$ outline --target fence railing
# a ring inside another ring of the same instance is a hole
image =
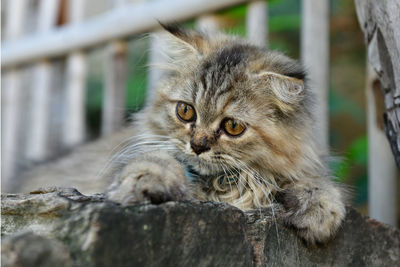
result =
[[[218,22],[212,22],[212,16],[204,16],[219,10],[243,4],[248,4],[246,23],[247,38],[260,45],[267,45],[268,26],[268,10],[266,1],[236,0],[160,0],[131,2],[127,0],[110,0],[109,11],[88,19],[84,18],[86,0],[39,0],[37,28],[35,34],[24,35],[25,20],[31,11],[32,0],[5,0],[6,9],[5,34],[2,43],[2,114],[2,180],[3,190],[10,188],[13,180],[18,171],[22,157],[34,161],[46,160],[52,153],[48,140],[51,127],[49,109],[50,102],[49,93],[52,89],[52,66],[48,61],[57,58],[66,58],[66,64],[63,101],[64,111],[61,128],[62,136],[62,146],[69,148],[85,142],[86,132],[85,112],[86,80],[88,71],[87,54],[88,49],[106,45],[106,55],[102,120],[101,132],[105,135],[117,130],[124,123],[124,112],[125,86],[128,54],[126,47],[127,39],[142,33],[157,30],[159,23],[180,22],[199,17],[199,27],[214,27]],[[303,0],[301,42],[302,61],[307,68],[317,95],[316,120],[316,137],[323,150],[328,150],[328,121],[329,55],[329,0]],[[32,107],[28,126],[21,124],[21,113],[27,111],[20,93],[24,90],[23,71],[27,68],[34,68],[31,85],[35,89],[29,101]],[[56,26],[60,10],[67,10],[68,24]],[[155,69],[149,75],[149,85],[153,86],[159,75]],[[155,61],[156,56],[153,52],[149,60]],[[153,40],[151,46],[157,46],[157,41]],[[388,164],[385,162],[375,162],[372,164]],[[22,138],[20,133],[29,131]]]

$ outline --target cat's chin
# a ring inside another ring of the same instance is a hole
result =
[[[221,174],[219,173],[223,172],[222,168],[216,164],[206,162],[201,164],[196,164],[190,165],[192,169],[193,169],[199,174],[203,176],[211,176]]]
[[[180,155],[176,157],[187,169],[189,169],[199,175],[204,176],[208,176],[217,175],[223,172],[224,171],[220,164],[203,159],[197,156],[191,155]]]

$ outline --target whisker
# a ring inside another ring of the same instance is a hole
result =
[[[261,190],[265,197],[270,203],[271,190],[279,190],[278,186],[269,182],[256,171],[248,166],[244,163],[238,159],[234,159],[230,156],[224,155],[223,157],[225,161],[234,166],[234,168],[239,170],[245,174],[249,179],[240,179],[239,182],[243,182],[240,180],[245,180],[250,188],[254,193],[254,202],[255,206],[260,207],[265,206],[269,206],[272,204],[266,205],[267,203],[263,204],[259,202],[258,190]],[[256,189],[250,180],[257,185]]]
[[[97,175],[101,177],[106,175],[109,171],[113,172],[112,166],[114,166],[117,164],[126,164],[131,160],[138,154],[157,150],[172,151],[176,151],[174,144],[178,142],[177,140],[172,138],[168,136],[147,134],[141,134],[128,138],[117,145],[113,149],[110,154],[112,154],[109,159],[104,166]]]
[[[233,194],[232,187],[229,181],[228,183],[230,188],[231,194],[231,200],[233,204]],[[225,170],[225,169],[221,164],[221,168],[222,167],[224,172],[227,177],[228,175]]]
[[[272,217],[274,222],[275,228],[278,244],[278,250],[280,257],[281,262],[283,262],[282,257],[281,246],[280,242],[280,238],[279,234],[278,225],[275,213],[275,210],[273,204],[272,204],[270,199],[267,200],[271,203],[270,204],[272,213]]]
[[[239,193],[239,197],[240,196],[237,202],[240,203],[242,200],[242,194],[241,190],[238,185],[236,179],[233,179],[234,182]],[[233,171],[228,168],[228,173],[229,171],[230,175],[234,176],[235,174],[234,175]],[[220,163],[222,164],[226,166],[224,163]],[[240,177],[239,178],[240,180]]]

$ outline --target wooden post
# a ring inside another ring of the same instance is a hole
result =
[[[393,158],[400,169],[400,53],[400,15],[400,4],[398,0],[375,1],[371,0],[354,0],[360,27],[364,34],[369,63],[379,75],[380,88],[373,90],[376,94],[372,95],[372,89],[368,89],[369,115],[368,123],[369,137],[369,210],[371,216],[390,224],[397,226],[397,219],[396,215],[398,194],[397,177],[393,164]],[[384,106],[378,112],[374,112],[374,103],[380,103]],[[375,114],[379,115],[381,123],[376,126]],[[381,128],[384,128],[388,142],[385,143]],[[390,147],[394,158],[389,154],[388,143]],[[375,76],[369,80],[378,78]]]
[[[102,134],[107,135],[112,133],[120,128],[124,124],[126,86],[127,64],[127,52],[126,43],[123,41],[114,41],[108,45],[106,55],[107,59],[105,65],[105,83],[102,116]]]
[[[385,124],[385,131],[391,145],[392,152],[394,156],[398,168],[400,168],[400,37],[400,18],[399,14],[400,10],[400,2],[396,0],[374,1],[376,0],[354,0],[360,27],[364,34],[364,39],[367,46],[368,56],[369,62],[377,72],[383,89],[385,108],[386,108],[384,124]]]
[[[72,147],[84,141],[86,128],[85,125],[85,117],[86,113],[85,109],[86,99],[86,90],[87,62],[86,57],[81,51],[75,51],[69,55],[67,59],[66,91],[65,102],[65,122],[63,132],[63,142],[66,147]],[[78,0],[70,0],[68,10],[70,23],[76,25],[82,21],[84,14],[84,5],[86,1]]]
[[[368,63],[367,72],[367,84],[366,88],[367,104],[368,111],[367,115],[368,133],[368,187],[368,197],[369,215],[373,218],[396,227],[397,227],[397,207],[398,195],[397,176],[398,176],[396,164],[392,155],[390,146],[383,129],[383,123],[384,101],[378,77],[376,73]]]
[[[31,160],[44,160],[48,154],[49,145],[48,141],[49,137],[50,116],[49,111],[50,106],[52,71],[52,67],[50,62],[43,61],[34,67],[34,75],[31,112],[30,129],[27,142],[27,157]],[[58,14],[60,0],[41,0],[39,8],[37,33],[42,33],[48,31],[55,26]]]
[[[212,33],[217,33],[220,29],[220,24],[216,15],[208,14],[209,15],[204,15],[199,17],[196,21],[196,27],[198,30],[207,32]]]
[[[1,63],[3,68],[31,62],[41,58],[50,58],[64,55],[73,51],[80,50],[101,45],[112,40],[124,39],[159,27],[158,20],[167,23],[188,20],[200,15],[205,14],[247,2],[250,0],[169,0],[167,1],[147,1],[142,3],[132,4],[128,4],[123,8],[116,9],[111,12],[106,12],[93,18],[77,27],[73,25],[67,25],[60,28],[60,30],[40,36],[31,36],[26,38],[23,42],[13,43],[6,42],[2,46],[2,59]],[[86,1],[81,1],[83,6]]]
[[[329,0],[302,0],[302,20],[301,43],[301,55],[303,64],[309,72],[310,84],[315,93],[316,97],[315,117],[316,121],[315,134],[317,142],[323,151],[328,152],[329,146],[329,109],[328,105],[329,85]]]
[[[20,96],[21,92],[21,79],[20,71],[14,69],[10,69],[2,73],[2,89],[1,106],[2,112],[1,135],[2,137],[1,144],[2,155],[1,160],[2,192],[10,190],[12,186],[12,179],[17,170],[19,128],[20,120],[20,113],[22,109]],[[8,15],[6,19],[5,34],[5,40],[13,41],[21,37],[24,31],[24,26],[28,4],[26,0],[9,0],[6,6]]]
[[[112,41],[107,47],[106,54],[104,78],[105,78],[104,85],[105,83],[104,91],[102,113],[102,135],[108,135],[119,129],[124,124],[125,108],[126,82],[127,68],[127,46],[125,41]],[[113,4],[114,8],[120,8],[125,4],[125,0],[114,0]]]
[[[147,80],[147,89],[146,102],[151,101],[159,81],[163,75],[163,70],[156,66],[159,64],[162,64],[165,59],[161,51],[162,51],[161,46],[165,45],[161,36],[160,32],[153,32],[150,37],[150,45],[148,62],[149,68]]]
[[[248,4],[247,8],[246,21],[246,30],[247,38],[255,44],[260,46],[267,47],[268,45],[268,6],[266,1],[255,1]]]

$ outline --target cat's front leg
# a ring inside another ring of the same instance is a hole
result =
[[[343,192],[336,184],[325,178],[318,178],[314,179],[306,179],[296,181],[286,186],[283,191],[279,193],[277,197],[279,202],[283,204],[285,210],[282,216],[285,222],[293,226],[297,229],[299,236],[303,238],[308,244],[322,243],[326,242],[333,237],[340,226],[345,216],[345,208]]]
[[[114,181],[110,186],[106,194],[110,200],[126,205],[134,203],[150,203],[157,204],[169,201],[179,201],[190,198],[189,186],[185,174],[185,170],[179,162],[171,156],[163,152],[150,152],[138,156],[123,168],[116,176]]]

